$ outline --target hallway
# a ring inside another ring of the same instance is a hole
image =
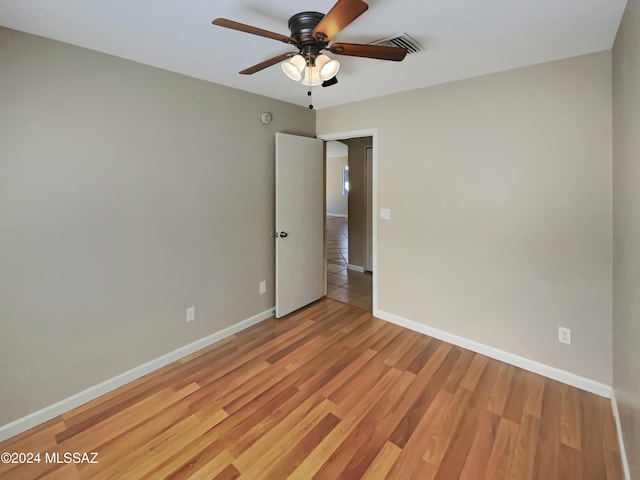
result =
[[[327,297],[372,311],[372,272],[363,273],[347,269],[348,261],[348,219],[343,217],[326,216],[326,247],[327,269]]]

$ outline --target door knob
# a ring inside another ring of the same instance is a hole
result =
[[[279,236],[281,237],[279,238],[284,238],[288,236],[288,233],[283,231],[284,232],[280,232]]]

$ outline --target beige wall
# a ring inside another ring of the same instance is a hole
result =
[[[343,168],[348,165],[348,157],[327,157],[326,162],[326,212],[330,215],[335,215],[348,216],[348,196],[343,194]]]
[[[392,220],[378,222],[378,309],[598,381],[611,384],[611,57],[609,51],[398,94],[317,111],[318,135],[377,128],[378,154],[378,208],[391,208]],[[558,325],[572,328],[573,344],[568,346],[557,342]]]
[[[274,243],[270,235],[274,222],[274,134],[278,131],[310,135],[315,134],[315,113],[302,108],[0,27],[0,426],[187,344],[273,307]],[[259,122],[259,114],[271,111],[274,121],[266,127]],[[196,306],[196,321],[185,323],[185,308]],[[258,295],[258,281],[268,281],[268,295]]]
[[[349,257],[349,265],[365,268],[366,244],[366,176],[365,147],[372,147],[372,137],[362,137],[343,140],[349,147],[350,191],[348,200],[349,204],[348,239]]]
[[[632,479],[640,479],[640,266],[640,36],[640,0],[629,0],[613,49],[613,229],[613,380]]]

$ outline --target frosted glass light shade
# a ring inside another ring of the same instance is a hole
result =
[[[302,79],[302,75],[306,65],[306,62],[303,56],[299,54],[297,54],[281,64],[281,67],[286,76],[295,81],[298,81]]]
[[[320,69],[316,66],[312,67],[307,67],[305,70],[305,75],[301,83],[306,86],[317,86],[322,84],[323,80],[320,75]]]
[[[328,55],[322,54],[315,58],[315,64],[319,71],[320,78],[324,81],[334,77],[337,73],[340,67],[339,61],[331,59]]]

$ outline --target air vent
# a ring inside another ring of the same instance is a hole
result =
[[[409,54],[417,53],[425,49],[406,33],[401,33],[403,34],[395,35],[370,43],[373,45],[406,48]]]

